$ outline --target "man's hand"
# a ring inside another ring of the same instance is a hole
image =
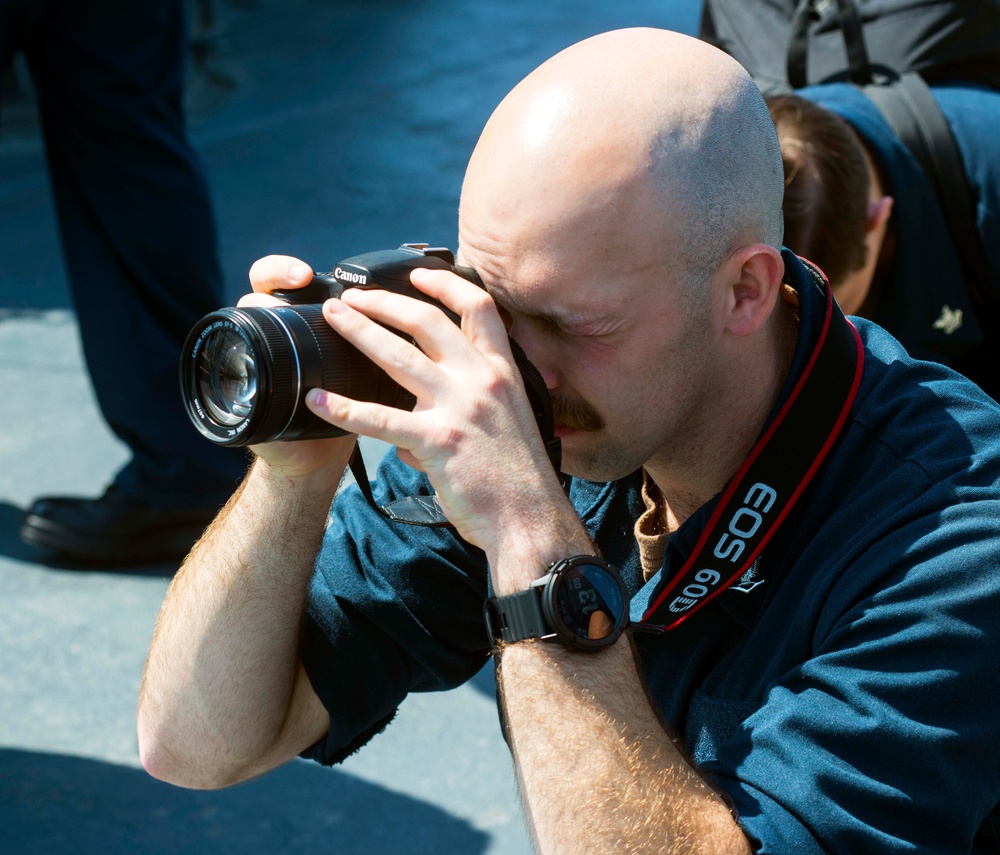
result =
[[[494,568],[501,554],[532,555],[532,542],[565,541],[561,528],[576,540],[581,530],[549,461],[510,350],[506,329],[489,294],[448,271],[419,269],[411,275],[413,285],[461,317],[460,328],[436,306],[386,291],[348,289],[340,300],[328,300],[323,311],[333,329],[417,397],[413,412],[352,400],[328,391],[313,390],[306,401],[315,414],[350,432],[378,438],[396,446],[402,460],[428,474],[444,513],[465,539],[485,550]],[[560,556],[534,556],[531,572],[511,588],[518,590],[540,574],[548,561]]]

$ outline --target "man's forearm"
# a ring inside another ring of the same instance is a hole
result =
[[[557,645],[535,642],[512,644],[501,651],[500,680],[504,708],[523,796],[538,851],[544,854],[589,852],[749,854],[749,845],[722,799],[699,777],[672,741],[652,709],[637,672],[629,640],[623,637],[609,649],[595,654],[568,651]]]
[[[337,462],[331,469],[306,477],[290,478],[258,459],[239,492],[198,543],[172,583],[159,616],[140,691],[138,727],[144,765],[154,775],[185,786],[212,787],[235,782],[284,761],[310,744],[305,735],[316,730],[315,712],[302,703],[312,692],[298,662],[299,630],[311,572],[322,537],[326,516],[343,467]]]

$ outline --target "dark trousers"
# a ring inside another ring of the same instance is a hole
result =
[[[114,478],[120,490],[165,505],[215,505],[231,494],[246,466],[245,453],[216,447],[197,433],[185,414],[179,393],[178,366],[183,339],[198,318],[224,304],[214,216],[204,169],[186,137],[182,108],[186,42],[182,2],[171,0],[0,0],[0,58],[5,66],[15,52],[23,51],[36,91],[59,227],[87,365],[102,413],[113,430],[131,449],[134,457]]]

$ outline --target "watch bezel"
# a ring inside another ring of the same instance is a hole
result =
[[[543,641],[561,643],[570,649],[593,651],[600,650],[613,644],[628,627],[630,595],[620,574],[614,566],[595,556],[583,556],[579,555],[553,563],[549,573],[540,581],[544,582],[541,592],[541,608],[545,622],[551,634],[541,637]],[[570,572],[582,566],[595,567],[607,575],[615,584],[619,592],[621,609],[614,627],[607,635],[594,639],[585,638],[579,635],[564,622],[558,606],[558,595]]]

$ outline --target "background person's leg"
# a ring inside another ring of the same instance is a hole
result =
[[[100,407],[112,430],[132,449],[133,459],[117,474],[109,491],[100,499],[40,499],[28,512],[22,532],[24,539],[80,560],[98,563],[180,558],[236,486],[246,466],[245,452],[218,448],[197,433],[184,412],[177,379],[181,344],[196,319],[224,304],[214,218],[204,171],[187,138],[181,113],[186,41],[180,0],[143,0],[122,4],[107,0],[55,0],[46,4],[45,17],[30,33],[23,47],[37,92],[62,241],[88,368]]]

